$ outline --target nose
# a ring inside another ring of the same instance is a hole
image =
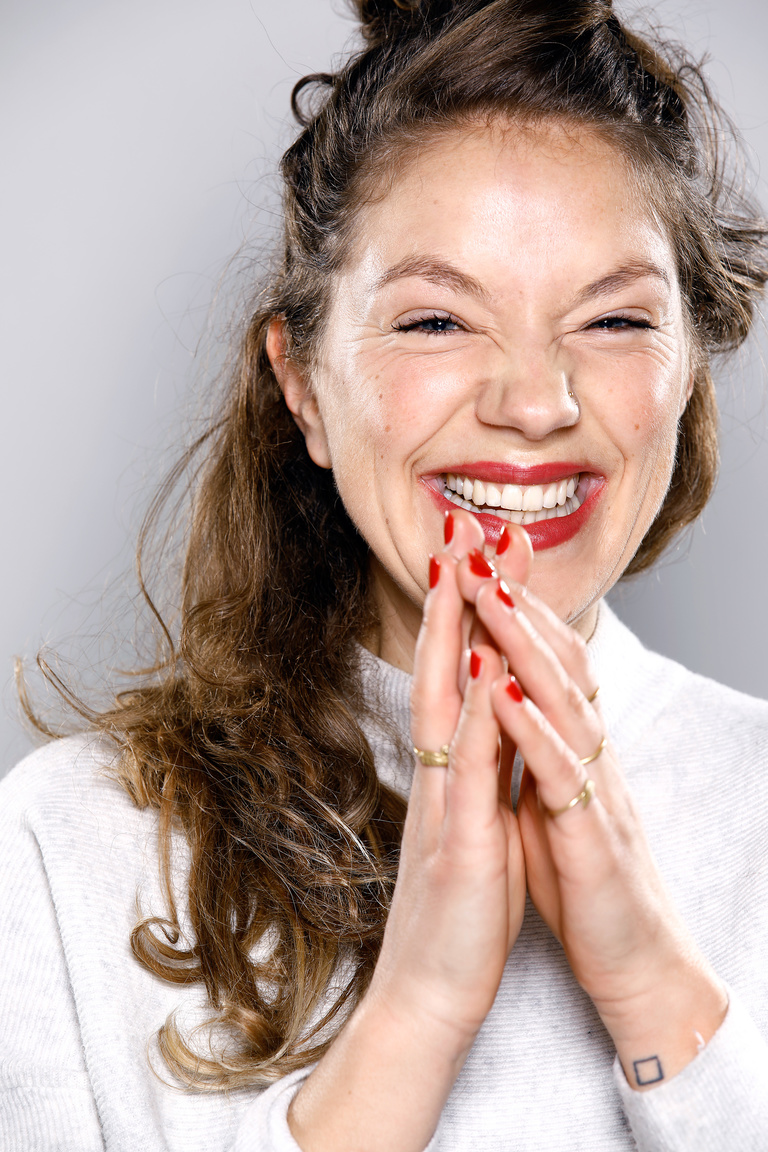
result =
[[[528,440],[540,441],[555,432],[574,426],[580,418],[579,402],[570,384],[571,373],[561,350],[554,346],[517,346],[511,349],[497,349],[485,366],[486,374],[477,396],[476,415],[483,424],[517,430]]]

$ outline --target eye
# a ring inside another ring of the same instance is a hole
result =
[[[591,323],[588,327],[594,330],[609,331],[625,331],[630,329],[649,330],[655,330],[653,326],[649,321],[632,317],[620,316],[613,315],[601,318]]]
[[[421,332],[427,334],[441,334],[461,330],[459,322],[449,315],[442,315],[433,313],[422,316],[418,316],[395,322],[392,326],[394,330],[402,332]]]

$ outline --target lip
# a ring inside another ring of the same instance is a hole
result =
[[[450,473],[499,484],[533,485],[551,483],[585,471],[594,474],[593,469],[582,462],[553,462],[527,466],[513,465],[490,461],[476,461],[467,463],[453,465],[432,475],[445,475]]]
[[[544,520],[521,526],[528,534],[534,551],[541,551],[563,544],[574,537],[584,526],[594,510],[606,487],[605,477],[575,463],[559,463],[534,466],[526,468],[484,462],[450,467],[449,472],[489,480],[496,483],[541,484],[558,480],[577,473],[588,474],[592,483],[584,500],[578,509],[567,516]],[[508,522],[488,512],[471,513],[479,520],[488,544],[494,548],[502,531]],[[442,513],[456,510],[456,505],[447,499],[442,493],[427,482],[426,486],[431,497]]]

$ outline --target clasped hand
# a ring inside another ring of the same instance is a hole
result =
[[[469,1046],[493,1003],[505,965],[522,925],[526,887],[538,912],[561,943],[576,978],[594,1002],[616,1044],[626,1071],[656,1036],[673,1074],[697,1054],[695,1035],[712,1035],[726,1011],[723,989],[694,946],[663,885],[610,742],[585,768],[605,736],[586,647],[579,635],[525,589],[533,557],[526,533],[510,525],[507,548],[489,565],[482,555],[483,533],[470,513],[456,512],[450,545],[432,560],[430,587],[416,652],[412,694],[412,737],[418,749],[449,747],[448,767],[415,765],[398,878],[373,988],[393,1010],[454,1035],[458,1046]],[[515,748],[526,763],[515,813],[509,797]],[[595,782],[594,798],[553,816],[583,790],[588,776]],[[680,1020],[668,1006],[679,1006]]]

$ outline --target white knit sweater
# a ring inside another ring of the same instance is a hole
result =
[[[732,992],[727,1019],[706,1048],[679,1076],[642,1095],[628,1088],[598,1016],[572,976],[561,949],[530,906],[495,1003],[448,1101],[429,1152],[578,1152],[717,1152],[767,1152],[768,1135],[768,704],[735,693],[646,650],[604,605],[589,649],[596,669],[607,727],[621,758],[663,875],[697,940]],[[109,757],[97,742],[81,737],[51,744],[24,760],[0,786],[0,1150],[11,1152],[299,1152],[285,1121],[288,1104],[307,1071],[289,1076],[264,1092],[192,1093],[172,1085],[151,1041],[173,1009],[187,1026],[206,1013],[200,989],[170,985],[142,970],[128,948],[139,893],[144,910],[163,911],[157,876],[156,813],[137,809],[108,775]],[[365,681],[403,733],[407,735],[409,676],[369,656],[364,661]],[[389,736],[369,730],[381,778],[407,792],[410,768]],[[176,869],[183,887],[183,853]]]

